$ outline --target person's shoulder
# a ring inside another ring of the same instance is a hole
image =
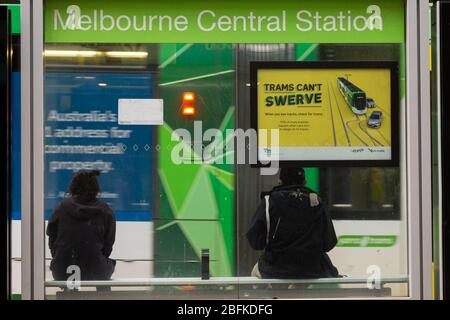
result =
[[[112,209],[106,202],[99,200],[97,200],[96,205],[97,207],[102,209],[102,210],[105,214],[113,216],[115,215],[113,210]]]
[[[54,211],[60,211],[69,206],[73,203],[73,201],[71,197],[67,197],[63,199],[54,207]]]
[[[311,206],[321,206],[325,205],[325,203],[324,201],[318,193],[314,190],[308,187],[304,186],[303,185],[302,192],[303,192],[307,195],[311,203]]]
[[[324,202],[317,192],[312,189],[305,186],[293,186],[277,192],[284,198],[294,199],[312,208],[317,209],[324,209]]]

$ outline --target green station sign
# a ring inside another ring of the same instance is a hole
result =
[[[236,1],[232,0],[198,1],[181,1],[175,5],[172,1],[150,0],[113,1],[107,2],[96,0],[45,0],[45,42],[73,42],[174,43],[178,42],[201,43],[333,43],[346,42],[359,43],[400,43],[404,41],[404,0],[353,0],[345,1],[327,0],[323,1],[309,0],[292,1],[286,0],[273,1],[265,0]]]

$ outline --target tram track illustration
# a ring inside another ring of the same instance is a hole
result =
[[[355,131],[351,128],[350,123],[357,122],[359,122],[359,119],[355,120],[351,120],[344,122],[339,104],[339,102],[336,95],[334,87],[330,85],[329,81],[327,86],[332,88],[331,89],[335,98],[336,104],[337,107],[341,116],[342,124],[348,139],[348,145],[352,147],[352,145],[347,133],[347,129],[352,133],[354,137],[358,139],[364,146],[369,146]],[[331,104],[330,107],[331,109]]]
[[[334,88],[332,87],[331,87],[338,111],[339,111],[340,118],[343,126],[347,141],[349,147],[350,145],[351,147],[351,142],[348,134],[346,125],[345,125],[341,110],[339,106],[339,105]],[[328,88],[330,88],[330,84],[327,80]],[[331,103],[330,101],[330,108],[332,108]],[[329,92],[329,89],[328,90]]]
[[[377,138],[370,132],[364,126],[367,120],[367,115],[359,115],[353,114],[356,119],[344,121],[340,104],[337,97],[334,86],[330,85],[330,81],[327,81],[328,86],[328,91],[330,106],[330,111],[332,119],[333,133],[335,144],[337,147],[336,128],[333,116],[333,105],[331,97],[330,88],[334,98],[335,103],[334,103],[337,108],[342,125],[346,138],[348,146],[352,146],[352,142],[349,136],[349,132],[363,145],[367,147],[372,146],[378,146],[385,147],[384,141],[389,146],[389,142],[380,131],[374,131],[382,138],[383,142],[380,142],[381,138]],[[356,128],[352,128],[352,125],[356,125]],[[369,139],[369,142],[364,140]],[[386,110],[379,107],[384,111]]]
[[[386,143],[388,146],[390,143],[382,133],[381,131],[377,131],[377,132],[382,138]]]
[[[365,146],[369,146],[363,139],[356,134],[349,124],[350,123],[357,122],[360,120],[348,120],[350,121],[346,121],[346,125],[347,127],[354,136]]]
[[[331,101],[330,89],[328,88],[330,87],[328,84],[327,88],[328,92],[328,98],[330,107],[330,111],[332,124],[332,129],[334,141],[334,146],[337,146],[336,132],[335,123],[334,125],[333,109]]]

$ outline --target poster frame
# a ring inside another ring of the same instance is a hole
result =
[[[399,98],[400,94],[399,79],[399,63],[396,61],[389,61],[384,61],[250,61],[250,104],[251,112],[250,127],[258,132],[258,88],[257,83],[258,71],[262,69],[275,69],[273,70],[294,69],[390,69],[391,97],[391,108],[390,112],[391,124],[391,158],[386,160],[300,160],[282,160],[278,161],[279,168],[288,167],[393,167],[399,167],[399,140],[400,132],[399,113],[400,103]],[[256,153],[256,164],[252,164],[252,167],[257,168],[274,166],[270,162],[262,163],[259,158],[258,141],[255,149],[251,151]]]

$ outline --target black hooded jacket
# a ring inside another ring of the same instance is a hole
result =
[[[53,259],[50,266],[55,280],[66,280],[68,276],[66,270],[69,265],[79,265],[81,273],[81,280],[105,280],[110,279],[115,267],[115,261],[109,258],[115,241],[115,232],[116,224],[114,212],[106,203],[96,200],[93,202],[84,202],[76,197],[71,197],[62,201],[54,210],[47,226],[47,234],[49,237],[49,245]]]
[[[326,205],[312,190],[300,185],[275,187],[271,192],[261,194],[262,200],[252,220],[247,234],[247,238],[251,247],[256,250],[265,250],[258,262],[259,270],[263,278],[310,278],[333,277],[339,276],[338,272],[331,262],[326,252],[330,251],[336,244],[337,240],[332,221],[326,211]],[[269,202],[270,227],[268,244],[266,244],[267,227],[266,223],[265,202],[264,195],[270,195]]]

